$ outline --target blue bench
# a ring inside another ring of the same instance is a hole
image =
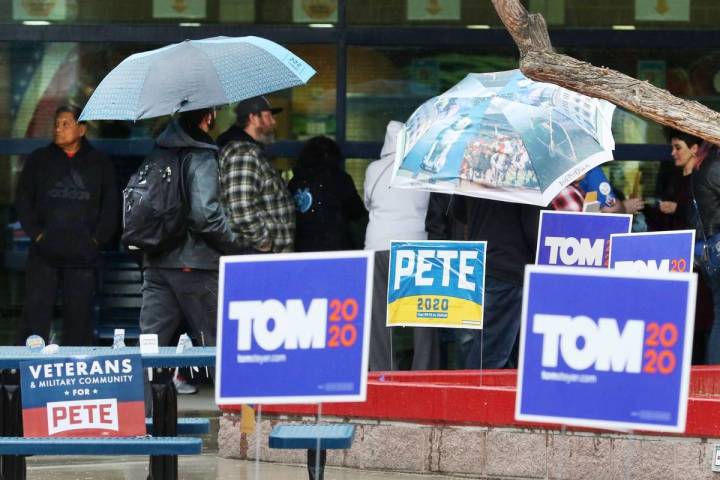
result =
[[[2,480],[23,480],[27,478],[25,457],[33,455],[149,455],[151,459],[158,459],[157,466],[151,463],[151,472],[148,478],[156,480],[177,480],[177,455],[189,455],[200,454],[202,450],[202,440],[194,437],[146,437],[96,437],[90,438],[0,437],[0,455],[2,455]]]
[[[202,440],[198,438],[186,437],[109,437],[77,438],[67,437],[63,438],[29,437],[0,437],[0,455],[24,456],[35,455],[146,455],[155,456],[200,454],[202,449]]]
[[[348,424],[279,424],[274,427],[269,436],[269,448],[292,449],[306,449],[308,472],[310,480],[323,480],[327,449],[346,449],[351,447],[356,426]],[[320,457],[316,457],[319,451]]]
[[[179,436],[208,434],[210,431],[210,423],[208,418],[196,418],[186,417],[184,418],[178,418],[177,423],[177,435]],[[148,434],[153,434],[153,423],[151,418],[146,418],[145,421]]]
[[[94,330],[96,338],[100,341],[112,341],[115,328],[124,328],[126,341],[138,339],[140,331],[138,321],[140,311],[142,304],[142,272],[138,264],[128,254],[121,252],[103,252],[103,266],[98,273],[98,280],[94,318]]]

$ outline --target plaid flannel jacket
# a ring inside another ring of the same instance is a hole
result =
[[[284,182],[277,171],[271,165],[259,145],[248,141],[232,141],[222,149],[219,157],[220,169],[220,181],[223,203],[228,213],[232,228],[240,238],[240,243],[246,248],[259,248],[272,241],[272,252],[289,252],[293,250],[295,223],[295,204]]]
[[[584,193],[576,184],[571,184],[564,188],[551,202],[552,207],[556,210],[561,211],[565,211],[582,212],[584,204]]]

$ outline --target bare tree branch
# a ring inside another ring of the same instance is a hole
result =
[[[531,50],[539,50],[546,49],[552,51],[551,44],[544,19],[540,14],[529,15],[527,11],[519,1],[515,0],[492,0],[494,6],[506,28],[513,38],[520,51],[521,57]]]
[[[529,14],[518,0],[492,0],[495,9],[519,48],[521,56],[520,69],[528,77],[538,81],[552,83],[586,95],[607,100],[630,111],[661,124],[695,135],[716,144],[720,144],[720,114],[696,102],[678,98],[666,90],[658,88],[645,81],[641,81],[611,69],[594,66],[571,57],[553,52],[544,20],[540,14]]]

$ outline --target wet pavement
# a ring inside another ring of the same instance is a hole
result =
[[[148,473],[148,458],[143,456],[112,457],[92,456],[67,457],[63,456],[37,456],[27,458],[27,480],[145,480]],[[198,456],[179,456],[179,480],[261,480],[303,480],[308,478],[307,468],[303,466],[262,463],[251,461],[224,459],[216,456],[216,438],[204,438],[205,454]],[[403,480],[432,480],[453,478],[453,477],[395,473],[380,471],[365,471],[335,467],[326,467],[325,480],[378,480],[382,479]],[[217,417],[222,415],[214,402],[213,389],[212,385],[201,385],[197,395],[178,396],[178,408],[180,416],[198,416]]]
[[[141,480],[146,478],[148,462],[146,457],[32,457],[27,460],[27,480]],[[200,456],[179,457],[179,480],[197,480],[201,479],[216,480],[253,480],[257,479],[278,480],[291,480],[308,479],[307,467],[264,463],[256,464],[252,461],[222,459],[213,454],[204,454]],[[369,471],[332,467],[326,467],[325,480],[377,480],[382,479],[405,480],[432,480],[447,479],[452,477]]]

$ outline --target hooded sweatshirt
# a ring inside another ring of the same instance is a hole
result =
[[[425,230],[425,219],[429,198],[429,192],[404,189],[390,188],[390,182],[392,175],[396,146],[397,137],[404,124],[392,120],[388,125],[380,159],[371,163],[366,170],[364,186],[364,201],[369,214],[369,221],[366,232],[365,243],[365,249],[374,250],[389,250],[391,240],[427,240],[427,234]]]
[[[30,251],[43,257],[49,264],[59,267],[93,267],[99,263],[99,246],[108,241],[116,231],[119,221],[119,199],[113,166],[105,154],[95,149],[83,137],[80,150],[71,158],[61,148],[52,143],[33,152],[27,159],[18,181],[15,206],[21,225],[33,242]],[[40,241],[35,240],[42,234]]]
[[[146,254],[144,258],[144,266],[157,268],[182,269],[217,270],[220,255],[237,253],[236,237],[230,229],[228,221],[219,199],[217,147],[209,135],[197,128],[192,128],[188,133],[177,120],[172,120],[156,141],[157,148],[149,155],[183,155],[182,166],[184,188],[191,208],[188,213],[186,237],[174,248],[158,254]]]
[[[340,169],[341,158],[328,157],[320,149],[300,154],[297,167],[293,171],[294,175],[287,186],[295,201],[296,210],[295,251],[319,251],[348,250],[360,247],[353,240],[351,222],[361,220],[366,214],[366,210],[350,175]]]

